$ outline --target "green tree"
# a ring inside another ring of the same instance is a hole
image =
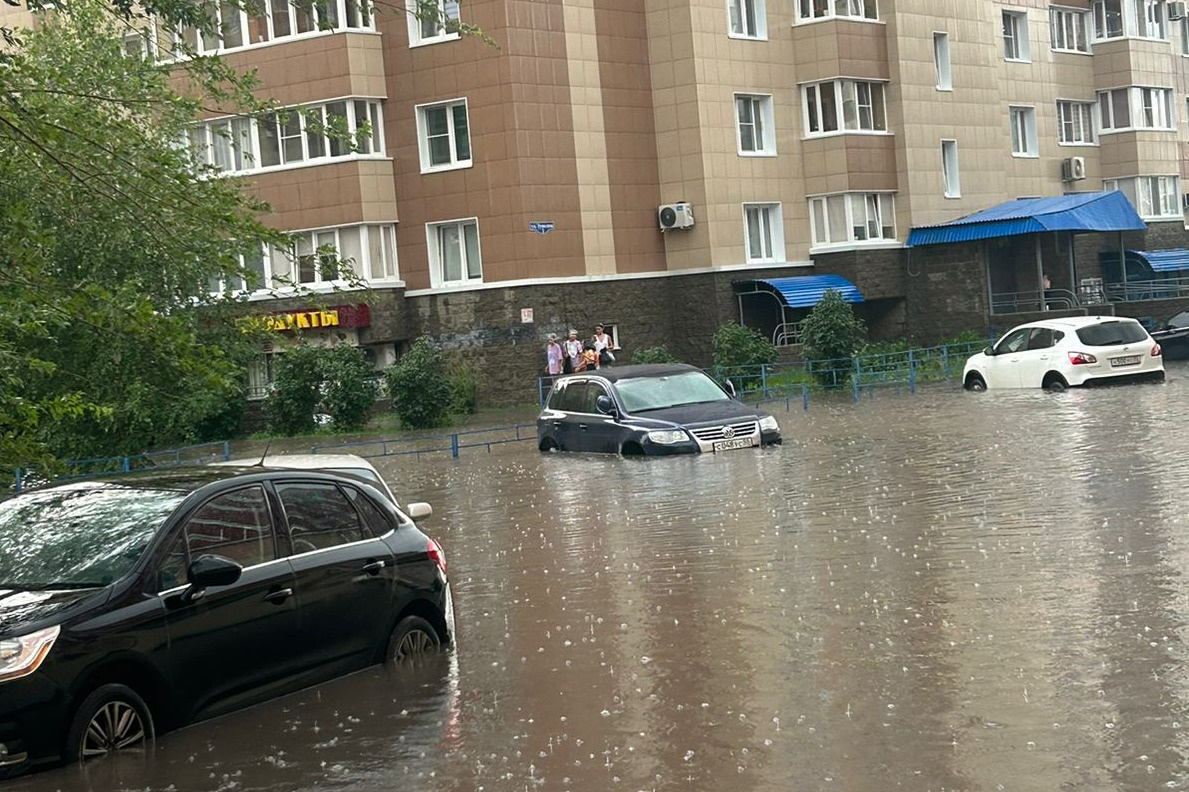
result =
[[[405,427],[412,429],[441,427],[449,424],[453,400],[450,378],[446,372],[444,355],[425,336],[417,339],[397,363],[385,370],[384,375],[394,410]]]
[[[835,384],[843,381],[834,377],[833,369],[847,368],[845,381],[849,382],[849,361],[861,345],[866,335],[866,328],[837,290],[826,290],[823,297],[802,323],[803,354],[815,376],[824,384]]]
[[[630,357],[632,364],[645,364],[668,363],[678,362],[674,356],[663,346],[656,346],[637,350],[632,352]]]
[[[760,366],[773,363],[776,359],[776,350],[774,345],[753,328],[730,322],[718,328],[713,338],[713,361],[716,373],[720,378],[733,380],[744,390],[750,389],[760,381]]]
[[[306,344],[298,344],[277,357],[274,388],[265,402],[265,412],[268,428],[272,432],[284,435],[309,434],[317,427],[315,416],[322,401],[323,365],[322,358],[323,350]]]
[[[330,416],[332,428],[337,431],[349,431],[363,426],[376,399],[376,389],[373,383],[373,370],[362,349],[346,344],[339,344],[323,352],[322,358],[321,411]]]

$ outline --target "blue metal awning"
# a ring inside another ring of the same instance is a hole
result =
[[[1189,270],[1189,249],[1180,248],[1155,251],[1138,251],[1130,250],[1126,251],[1129,259],[1137,258],[1146,263],[1156,272],[1169,272]]]
[[[955,243],[1042,232],[1101,232],[1146,230],[1146,226],[1122,192],[1112,191],[1013,200],[944,224],[914,228],[909,234],[907,246],[914,246]]]
[[[735,292],[742,293],[749,284],[754,291],[767,291],[776,293],[783,304],[790,308],[803,308],[817,305],[829,289],[839,293],[844,301],[850,303],[860,303],[865,301],[857,287],[847,279],[837,275],[807,275],[801,276],[756,280],[742,281],[735,283]]]

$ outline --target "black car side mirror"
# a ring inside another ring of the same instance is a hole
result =
[[[610,397],[604,394],[597,397],[595,407],[602,414],[613,416],[617,415],[617,413],[614,402]]]
[[[732,399],[737,398],[736,390],[732,380],[726,379],[724,384],[724,388],[726,392],[730,395]]]
[[[188,569],[187,574],[189,586],[182,595],[183,599],[188,602],[201,598],[208,587],[231,585],[239,580],[243,569],[241,565],[225,557],[212,554],[204,554],[193,560]]]

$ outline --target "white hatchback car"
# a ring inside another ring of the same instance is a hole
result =
[[[983,390],[987,388],[1041,388],[1057,390],[1099,382],[1134,380],[1164,380],[1164,369],[1161,349],[1139,322],[1128,317],[1090,316],[1044,320],[1019,326],[1006,333],[996,344],[969,358],[964,368],[963,383],[967,390]]]

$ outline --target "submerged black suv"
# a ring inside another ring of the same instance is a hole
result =
[[[737,401],[702,370],[683,364],[623,365],[557,378],[536,423],[540,451],[554,450],[621,453],[625,455],[657,455],[721,451],[782,442],[777,418]]]
[[[409,663],[453,640],[453,608],[443,552],[382,494],[364,481],[323,472],[205,467],[72,483],[23,494],[0,504],[0,777],[43,763],[82,760],[143,746],[157,732],[210,717],[380,662]]]

